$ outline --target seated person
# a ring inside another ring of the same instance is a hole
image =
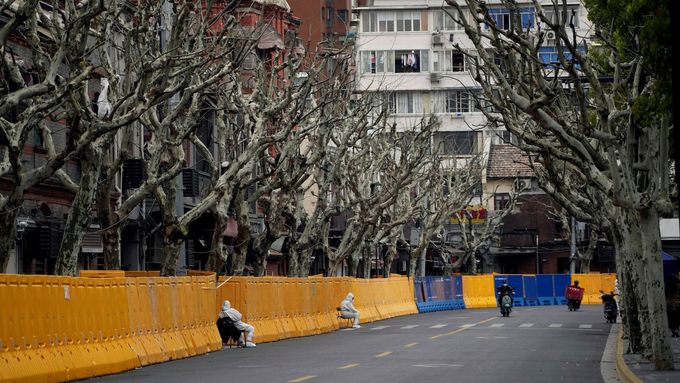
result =
[[[346,297],[341,303],[339,308],[340,312],[340,316],[345,319],[353,319],[353,328],[360,328],[359,322],[360,314],[358,310],[353,305],[354,296],[350,291]]]
[[[241,321],[242,317],[241,313],[237,310],[231,307],[230,301],[225,300],[222,305],[222,309],[219,315],[220,319],[228,318],[233,324],[236,329],[240,331],[246,331],[246,336],[245,343],[246,347],[254,347],[257,345],[252,342],[254,334],[254,327],[248,324]]]

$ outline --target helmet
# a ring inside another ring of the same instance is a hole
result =
[[[502,283],[502,285],[507,285],[507,281],[505,280],[503,280]]]

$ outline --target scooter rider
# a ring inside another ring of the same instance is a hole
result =
[[[500,307],[502,297],[507,294],[510,298],[511,300],[511,304],[515,305],[514,304],[514,301],[513,296],[514,292],[513,288],[509,286],[506,280],[503,280],[501,286],[497,289],[498,293],[498,303]]]

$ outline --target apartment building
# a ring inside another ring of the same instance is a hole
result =
[[[490,161],[490,152],[503,153],[509,140],[513,139],[508,132],[490,130],[480,109],[483,107],[474,95],[481,90],[470,74],[466,54],[475,55],[474,45],[451,15],[458,15],[454,8],[442,8],[447,4],[441,0],[360,0],[353,10],[354,18],[358,19],[356,46],[358,92],[387,92],[389,103],[398,127],[404,131],[425,116],[433,114],[439,118],[440,126],[431,143],[447,158],[447,164],[463,163],[481,154],[484,161]],[[488,178],[488,167],[498,167],[513,160],[495,157],[493,164],[487,162],[480,183],[481,187],[471,201],[492,213],[496,208],[504,206],[511,190],[517,185],[517,178],[522,177],[521,182],[531,182],[531,174],[496,173]],[[510,28],[511,19],[509,10],[505,8],[500,0],[489,0],[486,5],[497,26],[506,29]],[[519,1],[521,9],[520,19],[523,27],[534,29],[538,22],[533,4],[529,1]],[[515,229],[551,231],[538,236],[540,241],[552,242],[554,227],[535,220],[531,222],[520,222]],[[554,43],[554,35],[547,33],[544,46],[539,51],[539,59],[546,64],[557,61],[557,53]],[[576,17],[570,20],[581,31],[588,27],[585,10],[579,1],[572,1],[568,7]],[[484,260],[488,271],[495,269],[494,254],[487,254]],[[455,238],[456,224],[446,226],[447,237]],[[464,8],[459,17],[471,20],[471,10]],[[541,257],[538,266],[533,265],[531,272],[543,269]],[[558,269],[556,261],[546,260],[552,266],[545,269]],[[533,195],[541,194],[540,189],[534,187],[528,192]],[[531,251],[536,252],[537,245],[532,242]],[[550,9],[544,8],[545,14],[554,14]],[[543,1],[548,6],[551,1]]]

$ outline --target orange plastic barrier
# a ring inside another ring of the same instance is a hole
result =
[[[464,300],[466,308],[481,308],[496,307],[497,303],[496,303],[494,283],[494,274],[488,274],[486,275],[466,275],[462,276],[463,289],[464,295]]]
[[[0,275],[0,309],[3,314],[0,318],[0,381],[25,382],[57,382],[80,379],[119,372],[149,364],[203,353],[222,348],[221,340],[214,324],[215,289],[214,276],[199,276],[164,278],[156,277],[124,278],[122,272],[85,272],[90,278],[79,278],[51,276]]]
[[[610,292],[614,290],[616,275],[615,273],[590,273],[588,274],[572,274],[571,281],[573,282],[578,279],[580,287],[584,288],[584,296],[581,304],[602,304],[600,290],[606,292]]]
[[[337,318],[336,308],[350,291],[355,295],[355,305],[361,314],[361,322],[364,323],[400,315],[416,314],[413,285],[409,279],[397,277],[381,279],[325,278],[313,277],[305,278],[265,277],[220,277],[218,281],[219,289],[214,314],[216,318],[223,300],[229,300],[234,308],[242,313],[243,321],[255,326],[255,342],[268,342],[282,339],[323,333],[338,329],[341,323]]]

